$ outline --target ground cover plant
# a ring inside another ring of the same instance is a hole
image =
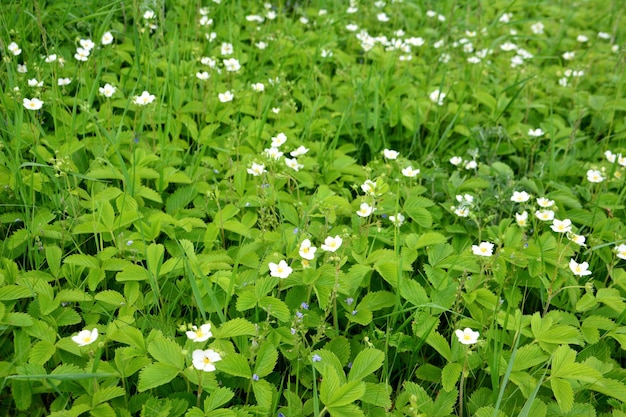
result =
[[[626,227],[625,223],[626,131],[624,3],[617,1],[300,1],[134,1],[5,2],[0,13],[1,90],[0,163],[0,410],[11,416],[177,417],[280,416],[288,417],[419,416],[626,416]]]

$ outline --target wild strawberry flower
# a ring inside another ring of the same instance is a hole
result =
[[[299,146],[298,148],[290,152],[290,155],[293,157],[297,157],[303,155],[305,155],[309,150],[309,149],[303,146]]]
[[[220,101],[220,102],[224,103],[232,101],[234,99],[234,95],[230,91],[226,91],[226,92],[218,94],[218,98]]]
[[[301,244],[299,250],[299,255],[304,259],[309,260],[313,260],[317,249],[314,245],[313,247],[309,239],[305,239]]]
[[[493,252],[494,244],[489,242],[484,241],[477,245],[472,245],[472,250],[473,254],[480,256],[489,257],[493,255]]]
[[[240,61],[235,58],[230,58],[232,59],[225,59],[223,62],[226,71],[231,72],[235,72],[240,70],[241,66],[239,62]]]
[[[586,243],[586,239],[585,236],[576,234],[572,232],[568,233],[567,234],[567,238],[571,241],[577,244],[577,245],[585,247],[586,246],[585,241]]]
[[[453,210],[454,214],[460,217],[468,217],[470,214],[470,209],[464,206],[461,206],[457,207],[453,206],[452,205],[451,210]]]
[[[321,249],[325,251],[332,252],[334,252],[338,250],[341,246],[343,241],[341,237],[337,235],[334,237],[328,236],[325,240],[324,244],[321,245]]]
[[[395,214],[397,215],[393,215],[389,216],[389,220],[397,227],[401,227],[405,220],[405,216],[404,216],[400,213]]]
[[[383,152],[384,157],[387,159],[394,160],[398,158],[399,154],[397,151],[389,149],[384,149]]]
[[[18,73],[27,73],[28,71],[27,66],[24,64],[19,64],[18,63],[17,68]]]
[[[200,80],[207,80],[210,78],[210,74],[206,71],[202,71],[204,72],[198,72],[196,73],[196,77]]]
[[[614,163],[616,160],[617,155],[612,152],[609,150],[608,150],[604,152],[604,154],[606,158],[610,163]]]
[[[60,78],[57,80],[57,84],[60,86],[70,85],[68,84],[70,84],[72,80],[69,78]]]
[[[474,202],[474,198],[472,195],[465,193],[467,194],[460,195],[456,195],[456,200],[462,205],[473,206]]]
[[[476,169],[478,166],[477,162],[475,160],[471,160],[466,162],[464,168],[467,170]]]
[[[104,97],[110,98],[116,92],[117,88],[108,83],[106,83],[103,87],[99,87],[99,92],[100,94],[106,96]]]
[[[194,342],[203,342],[207,340],[212,336],[212,332],[210,331],[211,327],[211,323],[205,323],[198,328],[196,325],[192,326],[191,330],[187,331],[186,330],[186,334],[189,339]]]
[[[524,211],[521,213],[517,213],[515,214],[516,222],[520,227],[524,227],[528,226],[528,212]]]
[[[375,196],[376,183],[370,180],[366,180],[361,186],[362,191],[367,195]]]
[[[271,262],[268,265],[270,272],[270,276],[283,279],[288,277],[292,273],[293,269],[287,264],[285,260],[281,260],[278,264]]]
[[[458,329],[454,332],[460,343],[465,345],[469,345],[477,343],[480,333],[469,328],[462,329],[464,330]]]
[[[552,200],[548,199],[544,197],[538,197],[536,201],[539,206],[544,208],[548,208],[553,206],[555,202]]]
[[[56,54],[53,54],[46,56],[44,60],[47,63],[51,63],[57,61],[57,56]]]
[[[360,206],[359,210],[357,210],[356,214],[361,217],[366,217],[370,216],[375,209],[375,208],[364,202],[360,204]]]
[[[621,244],[615,247],[616,256],[618,257],[618,258],[626,260],[626,244]]]
[[[80,346],[86,346],[96,341],[99,335],[97,327],[90,330],[83,330],[76,335],[71,338],[72,340]]]
[[[8,45],[7,49],[15,56],[17,56],[21,54],[22,50],[16,42],[12,42]]]
[[[277,136],[271,138],[272,141],[271,144],[272,147],[277,147],[277,148],[283,145],[287,140],[287,136],[283,133],[282,132],[277,134]]]
[[[458,156],[452,156],[449,161],[452,165],[457,166],[461,164],[462,164],[463,160],[462,157]]]
[[[545,210],[537,210],[535,213],[535,217],[543,221],[550,221],[554,220],[554,211],[547,209],[543,209]]]
[[[296,171],[304,167],[303,165],[298,163],[297,158],[285,158],[285,164],[290,168]]]
[[[586,262],[578,263],[572,258],[571,260],[570,258],[569,266],[574,275],[581,276],[587,276],[592,274],[592,272],[588,270],[589,264]]]
[[[104,45],[108,45],[112,43],[114,39],[113,34],[112,36],[111,32],[108,31],[104,33],[101,38],[101,44]]]
[[[281,152],[278,148],[274,147],[264,149],[263,154],[267,157],[276,160],[280,159],[281,156],[283,156],[283,152]]]
[[[267,172],[264,165],[253,162],[251,166],[252,167],[247,168],[247,173],[255,176],[259,176],[266,172]]]
[[[39,81],[35,78],[31,78],[33,79],[28,79],[28,81],[27,82],[30,87],[42,87],[43,85],[43,81]]]
[[[214,363],[222,360],[220,354],[215,351],[211,349],[203,350],[199,349],[193,351],[192,356],[192,362],[194,367],[198,370],[206,372],[214,372],[216,369]]]
[[[412,178],[416,176],[420,173],[420,170],[419,169],[415,169],[411,166],[409,166],[407,167],[402,169],[401,172],[403,176],[410,178]]]
[[[141,105],[141,106],[146,105],[151,103],[156,99],[155,95],[151,94],[147,91],[143,91],[141,95],[139,96],[135,96],[134,101],[133,99],[134,104]]]
[[[256,92],[263,92],[264,90],[264,84],[262,83],[253,83],[252,85],[251,83],[251,88]]]
[[[90,54],[90,50],[85,49],[81,47],[78,47],[74,56],[76,60],[84,62],[88,60]]]
[[[540,128],[536,128],[538,129],[529,129],[528,134],[529,136],[534,137],[540,137],[544,135],[544,131]]]
[[[24,98],[23,101],[23,105],[26,109],[31,110],[37,110],[41,109],[44,102],[37,98],[27,99],[29,98]]]
[[[598,183],[603,182],[605,178],[602,175],[601,171],[591,169],[587,171],[587,180],[590,182],[594,183]]]
[[[530,199],[530,195],[525,191],[517,192],[519,191],[514,191],[512,197],[509,199],[514,202],[526,202]]]
[[[566,233],[571,232],[572,228],[572,225],[571,220],[567,219],[562,220],[554,219],[552,224],[551,227],[552,230],[558,233]]]
[[[221,46],[221,55],[225,55],[224,56],[233,54],[234,50],[233,45],[229,43],[222,43]]]
[[[437,89],[432,92],[431,92],[429,96],[430,100],[440,106],[443,106],[445,97],[446,97],[446,94],[442,92],[441,93],[439,89]]]

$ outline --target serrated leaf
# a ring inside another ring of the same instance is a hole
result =
[[[32,297],[35,295],[32,289],[16,285],[5,286],[0,288],[0,301],[8,301]]]
[[[217,369],[223,372],[227,373],[231,375],[248,379],[252,378],[252,373],[249,366],[248,362],[241,354],[237,353],[231,353],[224,356],[220,362],[216,362]]]
[[[360,380],[373,373],[381,367],[384,361],[385,356],[383,352],[377,349],[371,348],[361,350],[354,360],[348,376],[348,381]]]
[[[197,187],[194,185],[179,187],[175,192],[169,195],[166,202],[166,212],[169,214],[174,214],[180,210],[188,206],[193,200],[197,196],[198,192]]]
[[[428,335],[426,339],[426,343],[435,349],[439,353],[449,362],[452,362],[452,357],[450,347],[446,339],[441,335],[435,331],[431,331]]]
[[[445,391],[452,391],[460,377],[463,367],[461,364],[452,362],[453,363],[447,363],[442,370],[442,386]]]
[[[61,303],[74,302],[83,302],[90,301],[93,299],[91,295],[81,290],[77,289],[63,289],[58,292],[56,296],[56,300]]]
[[[98,259],[92,256],[80,254],[73,254],[75,255],[70,255],[63,259],[65,264],[85,267],[88,268],[99,268],[100,266]]]
[[[392,392],[392,388],[383,383],[373,383],[365,382],[365,392],[361,399],[361,402],[388,409],[392,406],[392,404],[390,396]]]
[[[14,312],[6,313],[2,321],[5,324],[18,327],[22,327],[29,326],[33,325],[33,320],[31,316],[25,313]]]
[[[146,269],[139,265],[131,264],[125,267],[123,271],[118,272],[116,275],[116,281],[122,282],[129,281],[141,281],[148,280],[148,273]]]
[[[428,295],[423,287],[419,283],[412,279],[403,279],[400,286],[400,296],[415,306],[421,306],[429,303]]]
[[[154,359],[163,364],[167,364],[180,370],[184,367],[184,358],[181,347],[178,343],[159,334],[150,342],[147,349]]]
[[[551,378],[550,381],[551,388],[559,406],[560,410],[565,413],[571,410],[574,402],[574,395],[573,390],[571,385],[568,381],[561,378]]]
[[[253,382],[252,386],[258,406],[262,410],[268,413],[272,406],[275,390],[272,384],[264,380],[260,380]]]
[[[365,308],[373,312],[380,310],[384,308],[391,307],[395,304],[395,295],[390,292],[386,291],[376,291],[374,292],[368,292],[361,300],[357,306],[357,311],[361,308]]]
[[[223,323],[220,327],[213,330],[214,337],[219,338],[230,338],[240,336],[255,336],[257,332],[255,325],[243,318],[236,318]]]
[[[48,341],[42,340],[34,344],[29,351],[29,362],[35,364],[40,365],[44,365],[52,356],[56,350],[56,346],[52,343]]]
[[[327,403],[326,404],[327,407],[338,407],[352,403],[362,397],[365,392],[365,384],[360,379],[350,381],[342,385],[331,393]]]
[[[92,400],[92,406],[97,406],[97,405],[118,397],[123,396],[127,393],[122,387],[116,386],[101,388],[94,392],[91,398]]]
[[[96,294],[94,298],[98,301],[118,307],[125,305],[125,299],[122,294],[114,290],[105,290]]]
[[[233,391],[228,388],[224,387],[218,387],[211,392],[209,397],[205,399],[204,404],[204,410],[208,412],[209,411],[216,409],[224,405],[230,401],[234,396]]]
[[[418,237],[415,235],[411,235],[407,236],[406,243],[407,247],[411,249],[416,250],[424,247],[433,245],[446,243],[447,239],[445,236],[440,233],[436,232],[426,232]]]
[[[278,352],[272,344],[266,341],[260,347],[257,352],[255,363],[254,373],[260,378],[262,378],[270,374],[273,370],[277,362],[278,358]]]
[[[162,363],[156,363],[145,366],[139,373],[139,379],[137,387],[138,391],[141,392],[163,385],[167,384],[177,376],[179,372],[178,368]]]
[[[336,406],[328,407],[328,411],[332,417],[363,417],[364,415],[363,411],[357,406],[353,404],[346,404],[348,405]]]
[[[285,303],[281,300],[274,297],[269,296],[265,296],[260,299],[258,303],[259,307],[263,308],[267,313],[277,318],[282,322],[288,322],[291,318],[290,314],[289,309]]]

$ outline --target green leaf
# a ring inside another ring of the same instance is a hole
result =
[[[240,336],[255,336],[257,333],[255,325],[243,318],[235,318],[224,323],[218,328],[212,330],[215,338],[230,338]]]
[[[574,402],[574,395],[572,387],[570,383],[566,380],[561,378],[557,378],[551,377],[550,382],[551,388],[559,406],[560,410],[565,413],[571,410]]]
[[[357,406],[353,404],[347,404],[349,405],[336,406],[328,407],[328,411],[332,417],[363,417],[364,415],[363,411]]]
[[[6,286],[0,288],[0,301],[8,301],[32,297],[35,295],[32,289],[20,286],[14,285]]]
[[[229,374],[235,376],[250,379],[252,375],[248,362],[241,354],[237,353],[229,353],[223,357],[221,361],[216,362],[217,369],[221,371]]]
[[[126,303],[125,298],[118,292],[114,290],[105,290],[96,294],[94,298],[98,301],[118,307],[124,306]]]
[[[377,291],[373,292],[368,292],[362,299],[357,306],[357,310],[365,308],[371,311],[377,311],[385,308],[394,306],[395,302],[395,295],[390,292],[386,291]]]
[[[316,362],[315,365],[317,369],[319,367],[324,368],[322,383],[319,386],[319,398],[325,405],[329,404],[334,393],[338,390],[341,385],[341,381],[337,369],[324,363]],[[321,362],[325,362],[323,358]]]
[[[122,387],[116,386],[110,386],[112,387],[101,388],[93,393],[91,400],[92,400],[92,407],[97,405],[108,401],[114,398],[126,395],[126,391]]]
[[[411,219],[412,219],[420,226],[426,229],[432,228],[433,219],[431,214],[426,208],[415,206],[408,206],[406,203],[404,209]]]
[[[184,367],[184,355],[183,357],[181,346],[173,340],[166,338],[161,334],[159,334],[148,345],[148,351],[158,362],[172,366],[180,370]]]
[[[263,308],[268,314],[274,316],[282,322],[287,322],[291,319],[289,309],[283,301],[271,296],[265,296],[260,299],[258,303],[259,307]]]
[[[48,341],[43,340],[39,341],[32,346],[29,352],[29,362],[39,365],[44,365],[52,356],[56,351],[56,346],[52,343]]]
[[[46,246],[45,251],[46,261],[50,269],[50,271],[54,277],[58,277],[60,272],[60,268],[62,255],[62,250],[57,246]]]
[[[444,367],[441,374],[442,378],[442,385],[444,390],[449,392],[453,390],[456,384],[460,377],[463,367],[461,364],[452,362],[453,363],[447,363]]]
[[[360,379],[350,381],[345,384],[340,386],[339,388],[332,392],[325,406],[332,407],[336,407],[350,404],[357,400],[361,398],[365,392],[365,385]]]
[[[257,352],[255,363],[254,373],[260,378],[262,378],[270,374],[273,370],[278,360],[278,352],[272,344],[266,341],[260,347]]]
[[[180,370],[177,368],[167,364],[161,363],[155,363],[146,366],[139,372],[139,379],[137,387],[138,391],[141,392],[163,385],[167,384],[177,376]]]
[[[419,283],[412,279],[403,279],[400,286],[400,295],[405,299],[415,306],[422,306],[429,303],[428,295],[424,289]]]
[[[273,403],[273,399],[275,395],[275,389],[273,385],[268,382],[264,380],[253,381],[252,385],[253,391],[258,405],[260,409],[266,411],[264,412],[269,412],[271,408]]]
[[[204,410],[207,412],[216,409],[229,402],[234,396],[233,391],[228,388],[224,387],[218,387],[211,392],[209,397],[205,399],[204,404]]]
[[[116,281],[122,282],[131,281],[141,281],[148,280],[149,275],[146,269],[139,265],[130,264],[125,267],[123,271],[116,273]]]
[[[383,352],[373,348],[361,350],[354,360],[348,376],[348,381],[360,380],[373,373],[382,366],[385,356]]]
[[[8,312],[4,317],[2,321],[5,324],[18,327],[24,327],[33,325],[33,320],[31,316],[25,313],[13,312]]]
[[[154,277],[159,277],[159,272],[163,263],[164,255],[164,245],[160,244],[151,243],[146,250],[146,257],[147,269],[149,273]]]
[[[435,331],[431,331],[428,335],[426,339],[426,343],[432,347],[445,358],[447,362],[452,362],[452,357],[450,347],[446,339],[440,334]]]
[[[80,254],[73,254],[75,255],[70,255],[64,258],[64,263],[69,265],[80,266],[88,268],[99,268],[100,266],[98,259],[92,256]]]
[[[361,400],[361,402],[388,409],[392,406],[392,404],[390,396],[392,392],[392,388],[383,383],[373,383],[365,382],[365,392]]]
[[[433,245],[446,243],[447,239],[445,236],[440,233],[436,232],[426,232],[418,237],[415,235],[408,235],[406,239],[406,244],[409,249],[416,250],[424,247]]]

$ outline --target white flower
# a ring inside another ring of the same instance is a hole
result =
[[[72,337],[72,340],[80,346],[86,346],[96,341],[98,337],[98,331],[96,327],[91,330],[83,330],[76,335]]]
[[[603,177],[601,172],[598,170],[593,170],[591,169],[587,171],[587,180],[590,182],[594,183],[598,183],[603,182],[605,178]]]
[[[141,105],[146,105],[151,103],[155,100],[156,96],[149,93],[149,92],[144,90],[140,96],[136,96],[133,100],[134,104]]]
[[[258,49],[263,50],[267,48],[267,43],[262,41],[258,41],[260,42],[255,43],[255,45]]]
[[[210,76],[210,74],[206,71],[202,71],[204,72],[198,72],[196,73],[196,77],[200,80],[208,80]]]
[[[562,54],[562,56],[564,60],[570,60],[574,59],[575,55],[575,53],[573,52],[566,52]]]
[[[69,85],[70,84],[72,80],[69,78],[59,78],[57,81],[58,85],[61,86]]]
[[[270,147],[272,148],[268,148],[263,151],[263,154],[269,158],[276,160],[280,159],[280,157],[284,154],[279,149],[275,147]]]
[[[37,110],[41,109],[41,107],[45,103],[37,98],[27,99],[29,98],[24,98],[23,101],[23,105],[26,109],[31,110]]]
[[[558,82],[560,86],[565,87],[568,85],[568,79],[565,77],[563,77],[559,79]]]
[[[432,17],[431,18],[436,16],[437,14],[436,12],[432,10],[428,10],[426,13],[427,18],[428,17]]]
[[[550,210],[537,210],[535,213],[535,217],[543,221],[550,221],[554,220],[554,211]]]
[[[332,50],[322,49],[320,53],[320,56],[323,58],[328,58],[333,56],[333,54]]]
[[[590,275],[593,273],[592,272],[588,270],[589,264],[586,262],[578,263],[572,258],[571,260],[570,258],[569,266],[574,275],[581,276],[585,276]]]
[[[266,172],[264,164],[252,163],[251,167],[247,168],[247,173],[255,176],[259,176]]]
[[[280,132],[282,133],[278,133],[277,136],[271,138],[272,141],[271,146],[274,147],[279,147],[283,145],[287,140],[287,136],[284,133]]]
[[[586,243],[586,239],[585,236],[576,234],[572,232],[568,233],[567,234],[567,238],[571,241],[577,244],[577,245],[585,247],[586,246],[585,241]]]
[[[395,151],[396,150],[384,149],[383,152],[383,154],[386,159],[395,160],[399,156],[399,152]]]
[[[476,169],[478,165],[476,161],[474,160],[470,160],[472,161],[467,161],[465,164],[465,169],[467,170]]]
[[[608,33],[604,32],[599,32],[597,36],[602,39],[610,39],[611,37],[612,36]]]
[[[202,26],[209,26],[213,24],[213,19],[208,17],[209,16],[201,16],[199,23]]]
[[[293,269],[287,264],[285,260],[281,260],[278,264],[271,262],[268,264],[270,271],[270,275],[273,277],[281,278],[283,279],[288,277],[292,273]]]
[[[515,190],[510,200],[514,202],[526,202],[530,199],[530,195],[525,191],[520,192],[516,191]]]
[[[544,135],[544,131],[540,128],[536,128],[538,129],[529,129],[528,134],[529,136],[534,137],[539,137]]]
[[[101,42],[102,45],[108,45],[112,43],[114,39],[114,38],[111,33],[112,32],[107,31],[102,35]]]
[[[515,50],[519,47],[513,43],[509,41],[506,42],[499,46],[501,50],[506,52]]]
[[[513,17],[512,13],[505,13],[500,17],[499,22],[504,23],[509,23],[511,18]]]
[[[45,61],[47,63],[51,63],[57,61],[57,55],[55,54],[50,54],[52,55],[46,56]]]
[[[401,171],[402,175],[403,175],[406,177],[412,178],[416,176],[420,173],[420,170],[419,169],[415,169],[411,166],[404,168]]]
[[[383,12],[377,14],[377,20],[381,22],[387,22],[389,21],[389,17]]]
[[[460,343],[465,345],[469,345],[477,343],[480,333],[469,328],[465,328],[464,330],[456,329],[455,333]]]
[[[192,362],[194,367],[198,370],[206,372],[212,372],[216,370],[214,363],[218,361],[222,360],[221,356],[215,351],[211,349],[203,350],[198,349],[193,351],[192,356]]]
[[[94,42],[90,39],[81,39],[80,38],[79,43],[81,46],[83,48],[88,51],[91,51],[95,46]]]
[[[90,51],[79,47],[79,49],[78,47],[74,56],[76,60],[83,61],[87,61],[90,53]]]
[[[351,31],[349,32],[353,32],[357,30],[358,30],[358,25],[354,24],[355,23],[351,23],[347,25],[346,26],[346,30]]]
[[[18,63],[17,68],[18,73],[27,73],[27,66],[24,64],[19,64]]]
[[[145,11],[143,15],[143,18],[147,20],[152,19],[155,17],[155,12],[149,9]]]
[[[360,206],[359,210],[357,210],[356,214],[361,217],[366,217],[370,216],[375,209],[371,206],[365,202],[360,204]]]
[[[461,205],[465,205],[472,206],[474,202],[474,198],[472,195],[465,193],[467,194],[461,195],[456,195],[456,199]]]
[[[620,245],[615,247],[616,256],[621,259],[622,259],[626,260],[626,244],[620,244]]]
[[[316,252],[317,248],[311,245],[311,243],[309,239],[305,239],[301,244],[299,250],[299,255],[304,259],[309,260],[313,260]]]
[[[446,96],[446,94],[442,92],[441,93],[439,89],[435,89],[429,96],[430,100],[440,106],[444,105],[444,100]]]
[[[32,87],[42,87],[43,85],[43,81],[39,81],[35,78],[33,78],[28,80],[28,85]]]
[[[192,326],[192,330],[186,332],[187,337],[194,342],[203,342],[207,340],[212,336],[212,332],[210,331],[211,327],[211,323],[207,323],[200,326],[199,329],[196,325]]]
[[[221,46],[221,54],[224,55],[230,55],[234,52],[233,45],[230,43],[222,43]]]
[[[225,91],[227,92],[217,94],[219,99],[220,101],[220,102],[224,103],[232,101],[234,99],[234,95],[229,91]]]
[[[389,216],[389,220],[396,226],[399,227],[404,223],[405,219],[405,218],[401,213],[397,213],[394,217],[394,215]]]
[[[472,245],[472,250],[473,254],[480,256],[488,257],[493,255],[493,251],[494,245],[493,243],[483,241],[478,245]]]
[[[366,194],[369,195],[374,196],[375,194],[376,183],[370,180],[366,180],[361,186],[362,191]]]
[[[587,36],[581,34],[577,36],[576,40],[581,43],[585,43],[589,40]]]
[[[552,200],[548,199],[544,197],[537,198],[537,203],[540,207],[547,208],[551,207],[553,206],[555,202]]]
[[[296,158],[285,158],[285,162],[288,167],[293,169],[293,170],[297,171],[301,168],[303,168],[303,165],[298,163],[298,162]]]
[[[309,23],[309,21],[307,17],[303,16],[302,15],[299,19],[299,20],[302,24],[306,24],[305,25]]]
[[[117,90],[116,87],[112,86],[112,85],[108,83],[103,86],[105,87],[100,87],[99,90],[100,94],[104,95],[106,97],[111,97],[116,91]]]
[[[303,155],[305,155],[309,150],[309,149],[303,146],[299,146],[298,148],[290,152],[290,155],[293,157],[297,157]]]
[[[468,217],[470,214],[470,209],[464,206],[454,207],[453,205],[451,208],[456,215],[460,217]]]
[[[608,150],[604,152],[604,154],[606,158],[609,162],[614,163],[616,160],[617,155],[613,153],[609,150]]]
[[[450,158],[449,162],[453,165],[457,166],[461,164],[463,161],[462,157],[458,156],[454,156]]]
[[[255,83],[251,84],[252,89],[256,92],[263,92],[264,90],[264,84],[259,82],[260,83]]]
[[[341,246],[343,241],[341,237],[337,235],[334,238],[329,236],[326,238],[324,244],[321,245],[321,249],[325,251],[334,252],[338,250]]]
[[[544,32],[544,26],[542,22],[538,22],[532,25],[531,26],[531,31],[535,34],[543,34]]]
[[[353,14],[357,12],[358,10],[358,8],[353,6],[350,6],[347,10],[346,8],[346,13],[349,14]]]
[[[520,227],[526,227],[528,224],[528,212],[524,211],[524,212],[515,214],[516,222]]]
[[[206,65],[212,68],[215,68],[216,64],[216,60],[212,58],[208,57],[202,57],[200,61],[202,63],[200,64]]]
[[[622,166],[626,167],[626,157],[622,156],[622,154],[621,153],[617,155],[618,164],[621,166]]]
[[[7,49],[15,56],[21,55],[22,49],[20,49],[17,43],[13,42],[12,42],[8,45]]]
[[[225,59],[223,62],[226,70],[230,72],[235,72],[239,70],[240,70],[241,66],[239,62],[236,58],[231,58],[229,59]]]
[[[272,113],[277,114],[281,113],[280,112],[280,108],[278,107],[274,107],[271,109]]]
[[[567,219],[562,220],[554,219],[552,224],[551,227],[552,230],[558,233],[566,233],[571,232],[572,226],[571,220]]]

